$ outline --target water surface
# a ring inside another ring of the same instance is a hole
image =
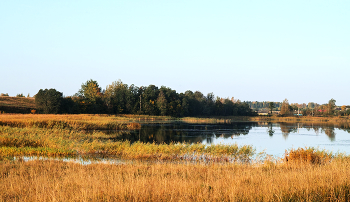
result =
[[[164,143],[179,142],[211,144],[226,144],[251,145],[256,148],[258,153],[264,151],[268,154],[280,157],[282,157],[286,149],[302,147],[315,147],[320,149],[324,149],[335,152],[342,152],[350,154],[350,129],[338,128],[333,125],[328,125],[292,123],[268,123],[246,122],[238,122],[227,124],[197,124],[178,122],[168,122],[164,123],[144,123],[140,130],[131,131],[116,135],[110,134],[110,139],[115,140],[129,140],[131,143],[137,141],[153,143]]]

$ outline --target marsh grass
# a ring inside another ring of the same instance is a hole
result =
[[[115,165],[105,164],[97,164],[83,165],[75,163],[56,161],[48,161],[38,160],[25,162],[21,161],[0,161],[0,201],[350,201],[350,160],[346,158],[336,159],[324,165],[308,164],[295,164],[280,162],[272,165],[226,164],[199,164],[149,163],[139,163]]]
[[[162,121],[170,120],[174,120],[178,119],[173,117],[167,116],[160,116],[144,115],[128,114],[121,114],[117,116],[122,117],[123,117],[135,120],[143,120],[156,121],[160,121],[164,120]]]
[[[116,133],[112,135],[99,131],[93,131],[89,132],[74,130],[54,128],[48,129],[49,128],[28,127],[22,128],[6,126],[0,126],[0,147],[3,151],[0,150],[0,155],[5,156],[44,155],[55,156],[55,152],[57,152],[56,156],[87,155],[113,156],[121,158],[134,159],[176,160],[180,160],[233,161],[239,160],[248,161],[253,155],[255,151],[253,147],[249,146],[227,145],[211,145],[207,146],[203,144],[194,144],[178,143],[162,144],[135,142],[131,144],[129,141],[112,141],[117,136],[122,133]]]
[[[0,117],[0,125],[4,126],[19,127],[35,127],[53,129],[51,128],[62,129],[87,130],[131,130],[140,129],[141,125],[139,123],[133,122],[133,119],[128,118],[119,116],[97,115],[88,115],[84,114],[80,115],[38,115],[32,114],[22,115],[6,114],[2,114]]]
[[[250,122],[251,121],[258,122],[262,122],[281,123],[279,122],[286,123],[298,123],[311,124],[330,125],[338,127],[349,128],[350,128],[350,118],[349,116],[339,117],[316,117],[306,116],[298,117],[294,116],[290,117],[284,117],[272,116],[268,117],[262,116],[256,116],[254,117],[249,117]]]
[[[291,150],[285,152],[284,158],[285,162],[290,163],[302,163],[319,164],[323,164],[329,162],[333,157],[333,153],[322,150],[318,150],[312,147],[308,147],[310,148],[306,148],[290,149]]]
[[[334,154],[312,148],[300,148],[287,151],[284,159],[266,158],[259,161],[250,161],[255,151],[251,146],[223,145],[183,144],[178,143],[162,144],[121,141],[116,142],[111,140],[111,135],[100,131],[83,131],[85,123],[100,126],[111,122],[122,123],[126,126],[135,122],[135,117],[121,117],[97,115],[0,115],[0,121],[8,121],[14,125],[0,125],[0,201],[350,201],[350,157],[342,154]],[[130,159],[149,159],[153,161],[141,161],[128,164],[113,165],[109,164],[96,164],[84,165],[76,163],[53,160],[35,160],[26,162],[22,160],[13,160],[13,156],[39,156],[66,157],[78,155],[87,155],[112,156]],[[27,123],[32,121],[55,121],[52,126],[46,122],[43,126]],[[60,126],[61,121],[69,126]],[[76,121],[78,126],[73,128]]]

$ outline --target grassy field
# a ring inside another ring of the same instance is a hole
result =
[[[281,161],[277,162],[267,161],[261,164],[219,164],[215,163],[207,164],[144,163],[122,164],[118,165],[106,164],[98,164],[82,165],[77,163],[58,161],[38,160],[25,162],[21,161],[6,161],[0,162],[0,201],[350,201],[350,159],[342,157],[338,157],[327,163],[320,164],[303,161]]]

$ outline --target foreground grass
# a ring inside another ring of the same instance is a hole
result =
[[[0,201],[350,201],[350,160],[346,158],[338,158],[327,164],[293,163],[284,162],[246,165],[238,164],[188,164],[156,163],[150,164],[138,163],[123,165],[98,164],[84,165],[59,161],[44,161],[38,160],[26,162],[16,161],[17,162],[6,161],[0,162]]]

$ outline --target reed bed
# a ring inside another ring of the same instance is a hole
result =
[[[160,116],[144,115],[128,114],[121,114],[117,116],[122,117],[123,117],[135,120],[140,120],[157,121],[163,121],[172,120],[176,120],[176,118],[168,116]]]
[[[183,117],[185,118],[181,118],[180,120],[186,123],[230,123],[234,121],[233,119],[223,118],[203,118],[187,117]],[[245,119],[241,119],[239,120],[243,120]]]
[[[334,155],[330,152],[323,150],[319,150],[312,147],[306,148],[308,147],[304,148],[291,149],[285,153],[284,160],[285,162],[290,163],[290,162],[294,163],[298,163],[305,164],[303,163],[318,164],[322,164],[326,163],[330,161],[334,158]],[[342,154],[338,154],[338,158],[340,155]]]
[[[299,117],[293,116],[289,117],[267,116],[228,116],[226,117],[218,117],[206,118],[188,117],[180,118],[180,122],[181,121],[188,123],[221,123],[244,122],[248,122],[283,123],[297,123],[310,124],[329,125],[336,126],[334,127],[350,128],[350,117],[311,117],[312,116]]]
[[[85,132],[81,131],[55,128],[51,129],[43,128],[19,128],[7,126],[0,126],[0,148],[12,148],[0,150],[0,156],[13,156],[44,155],[55,156],[55,151],[58,151],[56,156],[89,155],[112,156],[130,159],[151,159],[174,160],[194,160],[237,161],[235,160],[249,161],[254,154],[255,150],[250,146],[226,145],[211,145],[207,146],[202,144],[179,144],[181,143],[161,144],[136,142],[132,144],[128,141],[113,141],[114,138],[122,133],[116,133],[111,135],[100,131]],[[48,152],[34,152],[38,150],[43,150]]]
[[[163,163],[139,163],[115,165],[107,164],[97,164],[83,165],[76,163],[49,160],[21,161],[6,161],[0,162],[0,201],[350,201],[350,160],[346,158],[338,158],[329,163],[321,165],[309,164],[276,163],[252,165],[232,164],[185,164]]]
[[[313,117],[309,116],[295,117],[297,116],[289,117],[282,117],[272,116],[268,117],[262,116],[258,116],[254,117],[250,117],[249,120],[255,122],[266,122],[277,123],[281,122],[288,123],[305,123],[324,124],[333,125],[339,127],[341,127],[350,128],[350,118],[349,116],[337,117]]]
[[[79,115],[36,115],[30,114],[24,115],[6,114],[2,114],[0,117],[0,126],[23,127],[29,127],[52,128],[63,129],[86,130],[131,130],[138,129],[142,126],[138,123],[134,122],[133,123],[134,119],[123,117],[118,116],[98,115],[89,115],[85,114]]]

